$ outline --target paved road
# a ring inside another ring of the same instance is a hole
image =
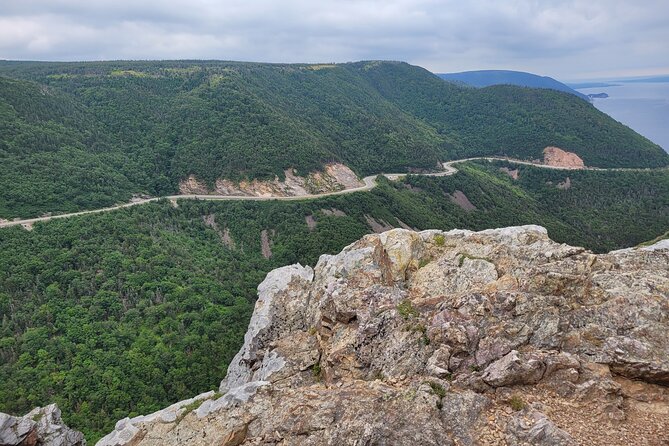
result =
[[[381,174],[391,180],[397,180],[407,176],[407,173],[382,173],[363,178],[363,185],[355,188],[351,188],[338,191],[325,193],[283,197],[279,196],[242,196],[220,195],[204,195],[196,194],[176,195],[143,199],[109,207],[92,210],[27,219],[0,222],[0,228],[21,225],[30,228],[34,223],[77,216],[111,211],[143,204],[164,199],[173,201],[185,199],[218,200],[234,201],[232,200],[265,201],[273,200],[286,201],[305,200],[372,190],[376,185],[376,177]],[[517,164],[521,164],[544,168],[562,170],[576,170],[576,168],[568,168],[551,166],[501,157],[473,157],[464,159],[450,161],[443,163],[444,170],[436,173],[420,174],[427,176],[447,176],[455,174],[458,170],[454,165],[460,163],[476,160],[502,160]],[[585,170],[600,170],[621,171],[625,170],[636,171],[650,170],[652,169],[620,168],[605,169],[601,168],[585,168]]]

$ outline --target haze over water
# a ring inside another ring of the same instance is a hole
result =
[[[594,106],[661,146],[665,151],[669,152],[669,83],[641,83],[621,82],[618,86],[587,88],[578,89],[581,93],[588,94],[606,92],[610,97],[602,99],[594,99]]]

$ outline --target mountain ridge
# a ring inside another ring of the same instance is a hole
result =
[[[476,90],[448,84],[424,69],[399,62],[360,62],[344,64],[265,64],[209,61],[199,62],[116,62],[76,63],[0,63],[0,115],[2,122],[0,185],[6,192],[0,199],[0,217],[35,215],[46,212],[66,212],[102,207],[129,200],[133,194],[170,195],[177,191],[179,182],[193,175],[197,180],[212,186],[220,177],[236,182],[245,180],[283,178],[288,168],[303,176],[333,162],[341,162],[361,176],[383,170],[434,169],[438,162],[470,156],[505,155],[529,160],[540,158],[544,146],[556,146],[577,153],[588,165],[606,167],[655,167],[669,164],[669,156],[657,146],[588,105],[556,92],[505,86]],[[54,99],[68,106],[51,107]]]
[[[502,85],[506,84],[532,88],[537,88],[550,89],[569,93],[589,102],[590,100],[588,96],[579,92],[575,89],[568,85],[548,76],[542,76],[527,72],[508,70],[476,70],[453,73],[438,73],[437,75],[443,79],[449,81],[463,82],[465,84],[480,88],[496,85]]]

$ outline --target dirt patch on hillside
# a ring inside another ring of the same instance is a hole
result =
[[[513,170],[506,167],[503,167],[499,169],[499,170],[505,173],[513,179],[516,180],[519,178],[519,170],[517,169]]]
[[[402,221],[398,218],[397,217],[397,221],[400,227],[409,230],[418,231],[418,229],[413,227],[411,227]]]
[[[232,249],[234,249],[236,245],[230,234],[229,228],[226,227],[223,232],[222,239],[223,243],[228,247]]]
[[[381,219],[377,220],[371,216],[365,213],[364,217],[367,223],[372,230],[376,233],[381,233],[389,230],[395,228],[389,224],[385,221]]]
[[[543,164],[550,166],[577,169],[583,169],[585,165],[582,159],[577,154],[563,150],[557,147],[546,147],[543,152],[544,156]]]
[[[341,163],[333,163],[325,166],[324,171],[315,171],[304,177],[298,176],[293,168],[284,171],[285,178],[282,182],[277,176],[272,181],[246,180],[236,183],[226,179],[218,179],[213,190],[209,188],[192,175],[180,182],[179,189],[181,194],[210,194],[236,196],[276,197],[289,196],[301,196],[331,192],[363,186],[364,184],[351,169]]]
[[[271,258],[273,254],[271,249],[272,243],[270,237],[270,233],[273,237],[275,234],[274,230],[269,231],[267,230],[261,230],[261,250],[263,257],[267,259]]]
[[[231,249],[235,249],[235,243],[230,234],[229,228],[225,227],[222,231],[216,222],[214,214],[203,215],[203,221],[205,225],[215,230],[221,239],[224,245]]]
[[[305,221],[307,225],[309,230],[312,231],[316,229],[317,223],[313,215],[308,215],[306,216],[305,217]]]
[[[332,209],[321,209],[321,211],[324,215],[328,216],[332,216],[343,217],[347,215],[346,213],[340,210],[335,208],[330,208]]]
[[[465,194],[461,190],[457,190],[452,194],[444,194],[455,204],[456,204],[466,211],[472,211],[477,209],[475,205],[473,205]]]

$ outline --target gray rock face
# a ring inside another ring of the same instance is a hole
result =
[[[509,445],[527,445],[566,446],[575,446],[579,444],[568,433],[554,425],[543,413],[532,409],[520,412],[514,415],[508,425],[508,434],[506,439]]]
[[[532,355],[525,355],[521,356],[516,350],[512,350],[510,353],[490,364],[485,370],[482,377],[483,381],[494,387],[498,387],[507,386],[515,384],[533,384],[539,382],[542,378],[546,370],[546,364],[540,359]]]
[[[415,232],[401,229],[365,236],[336,255],[323,255],[314,269],[295,265],[274,270],[259,287],[259,298],[242,348],[233,361],[217,395],[207,393],[152,415],[125,421],[98,445],[307,445],[372,444],[402,445],[497,444],[661,444],[669,442],[669,307],[669,251],[662,246],[600,255],[549,240],[545,228],[525,226],[476,232],[456,230]]]
[[[282,369],[286,361],[277,355],[266,355],[262,347],[266,339],[279,339],[282,333],[304,330],[304,321],[301,313],[304,309],[304,304],[297,294],[304,286],[312,281],[314,272],[310,267],[303,267],[299,265],[292,265],[272,270],[258,287],[258,297],[255,307],[244,341],[244,345],[230,363],[226,379],[221,383],[220,391],[225,392],[248,382],[262,380],[273,373]]]
[[[15,417],[0,412],[0,446],[32,446],[36,445],[51,446],[86,446],[86,442],[82,433],[69,428],[62,422],[60,409],[54,404],[41,408],[37,407],[23,417]]]

